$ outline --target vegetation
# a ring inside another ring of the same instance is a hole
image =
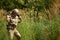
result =
[[[7,11],[9,11],[15,8],[18,8],[20,13],[22,17],[22,22],[17,25],[17,28],[20,33],[22,37],[22,40],[60,40],[60,11],[59,13],[60,9],[59,10],[60,6],[60,0],[0,0],[0,40],[10,40],[8,38],[8,34],[6,28],[6,23],[7,25],[6,20],[6,18],[5,13],[6,15]],[[15,40],[17,40],[15,36],[14,39]]]

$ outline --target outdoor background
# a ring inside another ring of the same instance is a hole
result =
[[[22,40],[60,40],[60,0],[0,0],[0,40],[9,40],[8,37],[8,35],[6,27],[7,22],[6,21],[6,13],[9,11],[14,10],[12,9],[17,8],[19,11],[20,15],[22,19],[21,24],[20,22],[17,26],[17,29],[20,33],[22,37]],[[14,35],[14,40],[17,40],[15,36]]]

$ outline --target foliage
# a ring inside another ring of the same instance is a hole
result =
[[[56,40],[57,39],[57,35],[58,33],[57,33],[58,32],[58,27],[60,22],[59,21],[60,21],[59,17],[57,17],[55,21],[52,21],[52,20],[49,21],[49,20],[44,21],[44,20],[42,21],[41,19],[40,22],[35,22],[29,19],[29,18],[26,18],[26,19],[22,20],[22,22],[20,24],[17,25],[18,32],[19,31],[22,37],[22,40]],[[0,37],[0,40],[8,40],[8,34],[7,34],[7,30],[6,30],[6,22],[4,21],[4,23],[2,21],[0,24],[1,27],[0,27],[1,29],[0,29],[0,35],[1,37]],[[16,40],[16,37],[14,37],[14,40]],[[2,25],[4,25],[2,26]],[[3,27],[4,26],[4,27]],[[2,28],[1,27],[2,27]]]
[[[40,9],[44,9],[45,6],[46,8],[49,7],[49,6],[51,2],[50,0],[0,0],[0,8],[3,8],[7,10],[10,10],[14,8],[30,8],[34,7],[39,9],[40,11]]]
[[[60,26],[60,14],[58,13],[55,14],[55,18],[53,18],[53,20],[52,19],[50,20],[49,17],[51,17],[51,13],[49,13],[49,10],[51,7],[52,9],[55,7],[52,8],[53,5],[52,5],[53,3],[56,2],[56,0],[54,1],[54,0],[0,0],[0,7],[1,9],[4,9],[8,11],[14,9],[14,8],[18,8],[18,9],[24,9],[24,8],[27,8],[20,14],[24,14],[23,16],[24,18],[22,18],[22,22],[20,24],[17,25],[17,28],[18,30],[21,34],[22,35],[22,40],[57,40],[57,37],[58,37],[58,33],[60,33],[58,32],[59,31],[59,26]],[[6,20],[2,21],[2,20],[0,20],[0,40],[10,40],[8,39],[8,34],[7,35],[6,24],[8,24],[6,23]],[[0,19],[2,18],[2,16],[0,12]],[[14,40],[16,40],[16,37],[14,37]],[[24,12],[24,11],[27,11],[27,12]],[[22,10],[20,11],[21,12]],[[25,17],[26,17],[26,20]],[[26,9],[27,9],[27,10]],[[46,10],[45,9],[46,9]],[[47,10],[48,9],[48,10]],[[47,12],[46,11],[47,11]],[[52,15],[53,16],[53,15]]]

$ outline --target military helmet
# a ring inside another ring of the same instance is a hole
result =
[[[18,9],[15,9],[11,12],[14,12],[19,13]]]

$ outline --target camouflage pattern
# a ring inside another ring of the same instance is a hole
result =
[[[18,10],[16,9],[14,9],[11,14],[9,14],[11,13],[7,14],[6,19],[7,17],[7,29],[9,33],[10,37],[10,40],[14,40],[13,39],[14,34],[16,36],[18,40],[21,40],[21,36],[17,30],[16,28],[17,24],[21,22],[21,19],[18,13]]]

